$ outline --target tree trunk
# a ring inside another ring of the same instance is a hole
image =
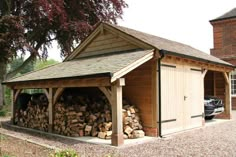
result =
[[[6,73],[6,63],[2,62],[0,62],[0,109],[1,109],[4,104],[4,89],[2,84],[1,83],[4,81],[4,77]]]

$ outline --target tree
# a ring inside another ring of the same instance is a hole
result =
[[[79,44],[88,34],[95,27],[98,22],[102,21],[110,23],[116,23],[117,18],[121,18],[123,12],[123,8],[127,7],[127,4],[122,0],[0,0],[0,51],[1,49],[0,58],[0,74],[0,82],[5,79],[11,78],[18,73],[29,63],[37,57],[44,58],[48,57],[48,49],[54,39],[58,44],[61,50],[61,56],[65,57],[71,53],[75,46]],[[30,55],[19,68],[9,73],[6,73],[6,67],[7,63],[11,62],[13,57],[20,55],[24,55],[28,52]],[[0,106],[2,103],[2,87],[0,87]]]
[[[15,58],[14,58],[10,64],[8,66],[7,72],[9,72],[13,71],[23,64],[24,62],[24,58],[22,57],[17,57]],[[30,72],[34,70],[35,63],[33,61],[31,62],[26,66],[23,68],[22,69],[19,73],[19,75],[24,74]]]
[[[51,59],[45,61],[39,60],[37,60],[35,64],[34,69],[37,70],[47,67],[51,65],[57,64],[58,62],[58,61]]]

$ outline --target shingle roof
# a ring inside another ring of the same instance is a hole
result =
[[[105,74],[109,74],[109,76],[111,76],[120,70],[126,67],[134,62],[151,53],[153,53],[153,50],[147,50],[143,51],[139,51],[114,54],[104,55],[97,56],[80,59],[64,62],[55,65],[39,70],[11,79],[5,82],[6,83],[19,82],[26,81],[41,80],[45,80],[59,78],[65,78],[78,77],[92,75]]]
[[[236,16],[236,8],[233,8],[233,9],[222,15],[212,20],[210,20],[210,22],[222,20],[226,19],[235,18]]]
[[[203,61],[216,63],[225,65],[232,66],[231,64],[211,55],[208,54],[194,48],[188,45],[183,44],[178,42],[173,41],[163,38],[149,34],[124,27],[115,25],[109,25],[119,30],[136,38],[160,50],[164,50],[173,53],[171,54],[181,55],[187,57],[191,57],[195,59],[198,59]]]

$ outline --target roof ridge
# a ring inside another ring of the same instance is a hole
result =
[[[175,52],[175,54],[181,55],[186,57],[187,56],[196,58],[200,58],[202,59],[211,61],[217,63],[223,64],[228,66],[232,66],[231,64],[220,59],[207,53],[197,49],[192,46],[182,43],[168,39],[154,35],[144,32],[122,26],[115,25],[111,24],[107,24],[107,25],[116,29],[126,34],[143,42],[159,50],[164,50],[170,52]]]

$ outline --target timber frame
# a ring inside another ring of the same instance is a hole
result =
[[[107,97],[112,109],[112,133],[111,144],[118,147],[124,143],[122,121],[122,95],[126,96],[130,101],[132,98],[133,104],[139,105],[143,112],[142,119],[146,121],[145,131],[146,135],[158,136],[158,127],[157,122],[159,121],[158,114],[161,110],[158,105],[160,99],[157,95],[161,88],[160,77],[156,74],[161,71],[159,63],[163,62],[171,64],[175,64],[190,65],[199,69],[202,73],[203,80],[209,71],[213,71],[222,73],[225,80],[225,99],[226,109],[225,113],[230,117],[231,113],[231,104],[230,87],[231,89],[229,74],[235,67],[229,64],[211,56],[207,56],[203,53],[183,44],[175,42],[133,30],[114,26],[109,24],[101,23],[94,30],[74,51],[74,52],[65,59],[64,62],[70,62],[78,59],[78,61],[99,57],[97,56],[115,56],[118,54],[127,54],[131,52],[137,54],[137,50],[141,55],[132,59],[132,56],[120,58],[118,59],[121,61],[127,58],[131,61],[123,67],[124,61],[114,65],[106,60],[107,64],[103,63],[96,68],[98,60],[94,60],[87,63],[81,63],[87,66],[83,68],[77,67],[78,64],[73,64],[67,68],[75,67],[71,73],[64,73],[69,70],[63,67],[69,64],[63,64],[57,69],[59,74],[64,74],[55,76],[51,72],[56,69],[50,69],[47,71],[42,71],[37,75],[33,77],[29,73],[28,77],[24,76],[20,79],[14,79],[4,83],[11,88],[12,96],[12,121],[14,125],[16,109],[15,102],[22,89],[26,89],[39,88],[43,90],[49,101],[49,132],[53,132],[54,114],[53,116],[55,104],[65,88],[78,87],[96,87]],[[118,42],[124,43],[128,43],[128,48]],[[98,37],[103,37],[104,39],[96,41]],[[92,42],[98,42],[99,41],[100,45],[96,45]],[[107,69],[111,65],[116,68]],[[78,70],[81,70],[81,73],[74,73]],[[95,70],[86,73],[89,69]],[[43,73],[45,76],[38,76]],[[49,78],[47,74],[52,74]],[[100,75],[104,73],[109,75]],[[118,60],[117,58],[113,58],[114,60]],[[91,69],[90,65],[94,65]],[[106,44],[103,43],[105,39]],[[173,50],[177,52],[170,52]],[[62,73],[60,70],[64,70]]]
[[[48,131],[53,133],[54,113],[54,107],[58,99],[66,87],[98,87],[105,95],[112,106],[112,125],[113,123],[112,132],[113,132],[111,141],[112,145],[117,146],[121,146],[124,142],[123,136],[122,107],[122,88],[125,84],[125,78],[120,78],[112,83],[110,83],[111,78],[85,78],[81,79],[74,80],[74,79],[55,81],[36,81],[32,82],[12,83],[7,85],[11,88],[12,102],[12,113],[11,118],[12,124],[15,124],[16,105],[15,103],[18,96],[21,93],[22,89],[38,88],[42,88],[44,92],[48,99],[49,105],[48,103],[49,111],[49,127]]]

